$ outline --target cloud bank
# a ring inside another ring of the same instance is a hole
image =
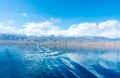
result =
[[[85,22],[77,24],[70,25],[68,29],[61,29],[60,26],[56,26],[54,22],[52,21],[46,21],[37,23],[35,22],[25,24],[23,28],[19,29],[16,28],[11,26],[5,26],[2,24],[0,24],[0,33],[10,33],[25,34],[29,36],[29,35],[40,36],[48,36],[52,35],[57,36],[74,37],[83,36],[99,36],[113,38],[120,38],[120,22],[116,20],[108,20],[106,21],[97,23],[95,22],[91,23],[89,22]]]

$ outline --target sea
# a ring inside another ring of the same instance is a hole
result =
[[[23,44],[25,45],[19,44],[0,44],[0,78],[120,78],[120,50],[116,50],[114,49],[110,50],[102,49],[90,49],[83,48],[77,49],[73,49],[65,47],[61,48],[62,47],[50,47],[37,45],[33,45]]]

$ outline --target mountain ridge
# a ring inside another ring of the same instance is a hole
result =
[[[19,41],[32,41],[39,42],[50,41],[54,42],[59,41],[120,41],[120,38],[111,38],[96,36],[85,36],[73,37],[69,37],[57,36],[57,37],[53,35],[49,36],[27,36],[23,34],[2,34],[1,32],[0,36],[0,40],[4,40]]]

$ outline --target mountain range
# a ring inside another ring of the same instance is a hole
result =
[[[2,34],[1,32],[0,36],[0,40],[4,40],[19,41],[30,41],[41,42],[50,41],[54,42],[61,41],[119,41],[120,39],[120,38],[107,38],[103,37],[91,36],[87,36],[73,37],[69,37],[57,36],[57,37],[52,35],[50,36],[28,36],[21,34],[23,35],[15,34]]]

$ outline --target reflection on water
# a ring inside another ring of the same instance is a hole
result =
[[[11,46],[0,45],[0,78],[120,78],[120,52],[118,51],[112,50],[114,51],[104,50],[87,50],[81,49],[77,50],[63,49],[53,48],[49,48],[41,46],[31,46],[9,45]]]

